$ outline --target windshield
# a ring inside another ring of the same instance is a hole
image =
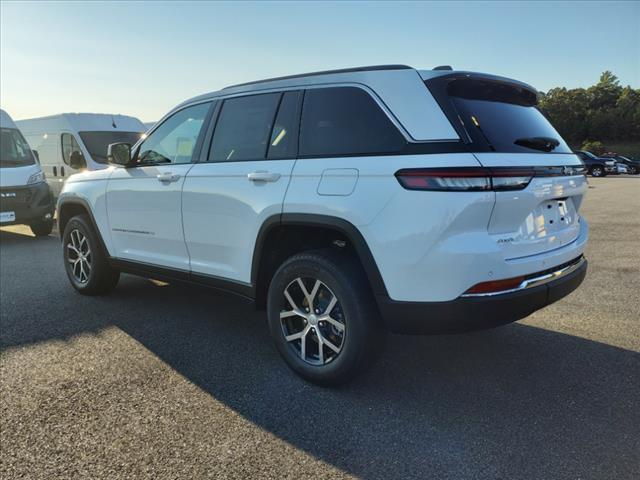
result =
[[[123,142],[133,145],[141,138],[143,132],[102,131],[93,131],[89,132],[79,132],[81,139],[90,155],[96,162],[103,163],[107,163],[107,149],[109,144]]]
[[[30,165],[35,163],[33,154],[29,146],[18,129],[2,128],[0,140],[0,166],[5,167],[17,167]]]
[[[534,92],[507,84],[474,79],[460,79],[450,83],[448,93],[464,125],[473,139],[480,138],[486,142],[492,151],[514,153],[550,152],[555,153],[573,153],[558,133],[535,105],[537,100]]]

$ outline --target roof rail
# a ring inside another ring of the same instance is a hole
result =
[[[347,73],[370,71],[389,70],[395,70],[412,69],[412,67],[405,65],[377,65],[375,66],[370,66],[351,68],[332,70],[322,71],[300,74],[278,77],[271,78],[255,81],[237,84],[225,87],[224,90],[232,88],[256,84],[281,80],[285,80],[313,76],[330,74]]]
[[[454,69],[451,66],[447,65],[443,65],[433,68],[434,71],[446,70],[451,71]]]

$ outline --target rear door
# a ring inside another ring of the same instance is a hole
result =
[[[110,177],[107,189],[107,208],[112,239],[116,256],[121,259],[189,272],[189,258],[184,239],[182,224],[182,189],[185,179],[202,144],[204,125],[212,103],[203,103],[184,108],[166,119],[137,147],[136,162],[133,167],[116,169]]]
[[[207,155],[189,171],[183,190],[183,219],[186,244],[190,254],[190,265],[193,276],[220,277],[246,284],[250,284],[253,252],[259,230],[266,218],[282,213],[282,205],[296,157],[301,92],[291,91],[244,96],[225,99],[221,103],[215,124],[215,130],[207,136],[212,139]]]
[[[473,142],[476,157],[481,165],[512,176],[518,172],[529,182],[525,189],[495,191],[496,198],[488,229],[504,252],[506,259],[520,258],[545,252],[570,244],[578,237],[580,230],[578,211],[587,188],[586,178],[582,173],[582,163],[536,106],[536,94],[521,85],[483,79],[466,78],[452,81],[447,90],[452,107]],[[515,181],[518,179],[505,177],[494,181]]]

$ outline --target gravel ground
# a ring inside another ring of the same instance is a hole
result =
[[[76,294],[65,279],[58,238],[34,239],[23,226],[0,230],[0,378],[0,478],[315,478],[560,479],[638,479],[640,470],[640,177],[594,179],[582,212],[591,223],[590,270],[583,286],[567,298],[521,322],[490,331],[454,336],[390,337],[385,355],[371,372],[341,390],[322,389],[305,383],[289,372],[270,343],[265,317],[242,300],[192,286],[168,285],[125,275],[113,295],[89,299]]]

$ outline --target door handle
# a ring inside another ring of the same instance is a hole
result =
[[[162,173],[157,175],[158,182],[159,181],[165,183],[169,183],[174,182],[179,180],[180,176],[179,174],[173,174],[169,172],[165,172],[167,173]]]
[[[258,171],[252,172],[247,174],[248,180],[255,182],[273,182],[278,181],[282,174],[277,173],[273,173],[265,171]]]

